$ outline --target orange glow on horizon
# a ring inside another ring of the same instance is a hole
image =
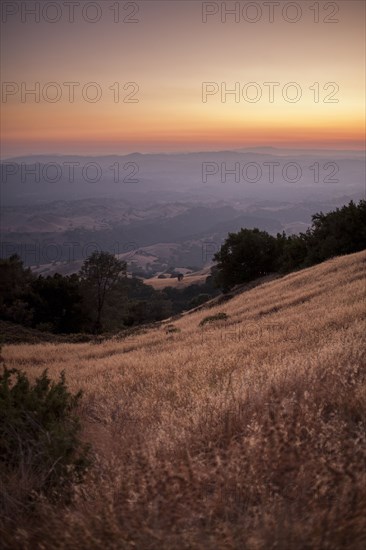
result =
[[[340,3],[339,22],[332,25],[312,22],[313,13],[303,8],[303,20],[291,25],[279,18],[271,24],[264,20],[256,24],[221,23],[220,17],[212,17],[206,24],[202,24],[200,2],[165,1],[141,2],[139,25],[114,25],[106,19],[94,25],[78,22],[74,24],[22,24],[14,18],[2,30],[2,78],[4,83],[13,83],[20,88],[2,101],[1,156],[5,158],[18,154],[71,153],[76,149],[85,152],[178,151],[285,145],[295,148],[363,148],[365,144],[365,52],[362,46],[365,40],[365,4],[354,0]],[[301,89],[301,98],[296,104],[284,99],[283,91],[292,81]],[[62,93],[60,100],[54,103],[41,95],[49,82],[55,82]],[[85,84],[95,82],[101,90],[100,100],[94,103],[84,99]],[[256,104],[242,94],[250,81],[260,87],[262,96]],[[203,82],[214,82],[217,89],[204,103],[202,96]],[[37,100],[30,94],[22,98],[21,84],[29,91],[39,83],[41,93]],[[74,102],[68,101],[66,82],[76,82]],[[269,102],[267,82],[277,82],[274,102]],[[240,96],[229,95],[222,101],[222,89],[231,90],[239,83]],[[114,102],[117,82],[119,101]],[[123,102],[131,97],[139,102]]]

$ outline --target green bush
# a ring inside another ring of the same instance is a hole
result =
[[[214,322],[219,321],[226,320],[228,319],[228,315],[227,314],[223,312],[222,312],[217,313],[217,314],[203,318],[199,324],[199,326],[204,326],[205,324]]]
[[[5,480],[18,474],[32,481],[27,498],[35,494],[51,497],[66,496],[73,483],[80,482],[90,462],[90,449],[80,441],[80,423],[75,411],[81,396],[81,391],[74,395],[69,392],[66,385],[64,373],[62,373],[58,382],[50,381],[46,370],[32,385],[25,374],[19,370],[3,367],[0,377],[0,468],[3,472]]]

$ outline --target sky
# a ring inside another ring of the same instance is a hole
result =
[[[149,0],[133,2],[106,0],[95,2],[34,1],[2,1],[1,44],[1,158],[29,154],[122,154],[130,152],[160,152],[217,150],[259,146],[306,148],[363,149],[364,145],[365,119],[365,4],[364,0],[276,2],[202,2],[198,0]],[[39,13],[29,12],[38,5]],[[235,14],[226,13],[235,8]]]

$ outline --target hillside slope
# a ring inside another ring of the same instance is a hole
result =
[[[366,354],[363,340],[366,326],[366,252],[337,258],[257,287],[220,306],[183,317],[170,326],[166,323],[130,339],[109,341],[101,344],[58,344],[6,346],[3,353],[8,366],[20,367],[34,377],[47,367],[53,377],[64,369],[70,388],[85,391],[81,416],[85,429],[85,439],[91,442],[98,457],[84,486],[77,493],[75,506],[65,511],[47,508],[41,525],[20,524],[17,547],[41,543],[47,548],[226,549],[253,549],[363,548],[366,535]],[[204,317],[225,311],[229,319],[199,326]]]

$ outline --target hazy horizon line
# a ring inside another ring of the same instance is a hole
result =
[[[137,155],[144,156],[155,155],[153,156],[164,155],[169,156],[180,155],[218,153],[231,153],[244,152],[267,151],[274,151],[313,152],[324,153],[328,152],[343,153],[366,153],[366,146],[363,148],[335,148],[307,147],[285,146],[281,147],[267,145],[269,146],[255,146],[228,148],[218,148],[207,150],[201,149],[197,149],[170,151],[141,151],[137,150],[132,152],[90,153],[83,152],[79,153],[74,151],[58,153],[41,152],[37,153],[25,153],[3,157],[0,156],[0,162],[10,161],[26,157],[34,158],[41,157],[50,157],[54,158],[67,157],[84,157],[101,158],[121,156],[130,156]]]

